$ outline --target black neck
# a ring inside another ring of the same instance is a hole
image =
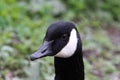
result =
[[[78,50],[76,50],[74,55],[72,57],[68,58],[61,58],[55,57],[54,61],[55,59],[55,72],[56,76],[55,74],[55,80],[84,80],[84,67],[83,60],[82,51],[82,47],[81,43],[78,43],[79,48],[78,46],[77,49]]]

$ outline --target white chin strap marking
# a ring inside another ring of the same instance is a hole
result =
[[[77,47],[77,43],[78,41],[77,37],[77,33],[75,29],[72,29],[70,36],[69,41],[65,47],[59,52],[54,56],[58,57],[65,58],[71,57],[74,53]]]

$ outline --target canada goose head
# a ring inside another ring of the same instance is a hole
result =
[[[44,39],[43,44],[37,51],[30,56],[30,59],[33,60],[47,56],[53,56],[55,57],[54,61],[55,65],[54,64],[55,70],[55,80],[84,80],[84,66],[82,52],[82,45],[80,37],[78,32],[74,24],[70,22],[67,22],[62,21],[54,23],[49,26]]]
[[[49,26],[45,36],[44,38],[43,45],[34,53],[30,56],[31,61],[32,60],[35,60],[39,58],[41,58],[47,56],[53,56],[63,58],[68,58],[72,56],[75,52],[77,48],[77,45],[79,37],[78,32],[74,24],[70,22],[67,22],[62,21],[54,23]]]

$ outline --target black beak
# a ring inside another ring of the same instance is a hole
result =
[[[52,55],[51,46],[51,45],[53,41],[44,41],[43,45],[34,53],[30,56],[30,58],[32,61],[37,59],[40,58],[47,56],[51,56]]]

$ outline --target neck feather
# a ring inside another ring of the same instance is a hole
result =
[[[84,66],[82,52],[82,47],[80,41],[78,44],[79,48],[78,46],[74,54],[74,55],[69,58],[61,58],[55,57],[54,61],[55,59],[55,72],[56,76],[55,74],[55,80],[84,80]]]

